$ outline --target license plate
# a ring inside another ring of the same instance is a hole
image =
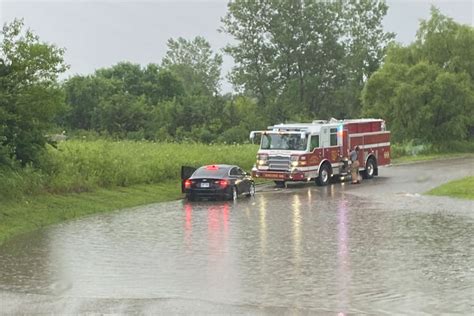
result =
[[[285,175],[283,174],[279,174],[265,173],[264,176],[265,178],[280,179],[284,179],[285,177]]]
[[[209,188],[209,183],[201,183],[200,187],[203,188]]]

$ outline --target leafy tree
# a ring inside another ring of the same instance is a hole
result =
[[[185,91],[183,83],[175,74],[170,71],[166,69],[159,69],[155,64],[151,64],[147,66],[144,72],[144,78],[143,87],[145,94],[149,99],[150,104],[155,105],[161,101],[170,100],[174,98],[183,96],[185,95]]]
[[[22,20],[16,20],[5,24],[0,32],[0,163],[4,164],[11,159],[17,160],[24,164],[37,161],[39,156],[42,151],[47,140],[45,136],[46,132],[51,125],[56,115],[64,109],[64,96],[56,81],[59,74],[65,71],[67,67],[63,59],[64,50],[53,45],[40,42],[39,37],[29,30],[24,30],[24,24]]]
[[[117,93],[118,89],[114,82],[97,76],[74,76],[67,81],[64,85],[66,96],[66,101],[69,107],[69,111],[66,115],[66,124],[71,128],[89,130],[98,127],[97,117],[100,109],[99,105],[102,99],[105,99]]]
[[[249,95],[257,97],[259,106],[265,108],[266,114],[272,121],[280,121],[302,117],[310,118],[325,116],[343,116],[357,114],[359,109],[359,94],[365,80],[378,66],[384,53],[385,47],[394,35],[383,31],[381,22],[388,9],[384,2],[372,0],[338,2],[302,0],[283,1],[267,0],[253,1],[237,0],[229,3],[227,15],[222,19],[223,25],[222,30],[235,38],[236,44],[227,45],[226,50],[234,59],[236,64],[231,75],[232,82]]]
[[[220,89],[220,77],[222,61],[222,56],[219,54],[213,54],[210,44],[202,37],[199,36],[190,41],[180,37],[176,40],[172,39],[168,39],[168,50],[162,61],[162,66],[168,69],[179,77],[189,94],[203,93],[205,94],[216,95]]]
[[[75,76],[69,79],[64,85],[67,103],[69,108],[64,120],[70,128],[103,131],[115,136],[124,137],[133,133],[134,137],[140,134],[140,138],[154,139],[157,129],[154,125],[155,117],[159,112],[153,108],[160,107],[161,103],[175,98],[184,96],[184,88],[182,82],[170,71],[159,67],[155,64],[150,64],[143,68],[139,65],[123,62],[108,68],[98,69],[95,74],[90,76]]]
[[[474,124],[474,89],[473,72],[474,46],[469,44],[474,43],[474,28],[456,23],[451,19],[441,14],[436,8],[432,8],[432,14],[429,20],[421,22],[416,41],[406,47],[399,45],[394,45],[389,48],[384,65],[371,76],[363,91],[363,110],[366,116],[377,116],[384,117],[393,133],[394,141],[405,141],[416,139],[433,143],[441,143],[456,140],[466,140],[469,135],[469,130]]]
[[[103,68],[96,71],[96,77],[104,78],[117,83],[121,90],[126,93],[137,96],[142,95],[144,92],[142,83],[143,77],[143,73],[140,65],[127,62],[121,62],[109,68]]]
[[[114,95],[109,98],[101,100],[99,116],[101,129],[106,130],[109,134],[124,137],[130,132],[136,132],[144,129],[148,118],[148,114],[144,97],[136,97],[123,92]]]

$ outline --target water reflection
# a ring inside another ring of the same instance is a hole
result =
[[[348,202],[343,198],[338,202],[337,213],[337,243],[338,247],[337,258],[338,269],[337,274],[338,298],[340,314],[337,314],[342,316],[347,314],[348,310],[347,310],[350,305],[349,298],[349,287],[351,279],[350,261],[349,242],[349,238],[348,233],[349,229],[348,212]]]
[[[267,235],[266,219],[267,205],[267,197],[262,195],[259,199],[259,235],[261,254],[261,258],[265,258],[266,253]]]
[[[100,298],[121,301],[135,298],[127,315],[143,312],[135,307],[148,304],[144,298],[161,303],[165,314],[170,302],[177,302],[170,314],[181,311],[181,305],[192,307],[210,304],[209,313],[231,314],[239,307],[250,308],[242,314],[330,314],[334,315],[371,314],[466,313],[472,309],[473,272],[470,264],[473,260],[471,232],[474,226],[472,216],[459,217],[425,207],[421,212],[422,201],[405,211],[395,208],[393,199],[384,204],[352,195],[341,187],[329,186],[325,188],[302,187],[261,194],[252,199],[239,199],[238,203],[220,202],[203,202],[189,203],[181,201],[159,204],[73,221],[12,241],[0,248],[0,290],[42,294],[73,300],[73,306],[83,306],[82,298]],[[84,310],[45,309],[41,313],[77,314]],[[25,314],[21,308],[30,296],[20,296],[18,307],[12,314]],[[33,307],[25,313],[35,313]],[[182,314],[192,314],[191,308]],[[6,298],[0,293],[0,302]]]
[[[293,198],[292,208],[293,214],[293,252],[295,267],[297,270],[300,266],[301,260],[301,237],[302,239],[301,224],[302,219],[301,216],[301,204],[299,195],[294,195]]]
[[[184,237],[185,235],[185,241],[186,247],[188,250],[192,249],[192,206],[190,203],[186,203],[184,207],[185,213],[185,222],[184,226],[185,232]]]

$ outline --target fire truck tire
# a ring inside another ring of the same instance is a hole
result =
[[[276,187],[283,188],[285,187],[285,181],[274,181],[274,182],[276,186]]]
[[[367,160],[366,164],[365,169],[366,170],[362,171],[362,177],[365,179],[370,179],[374,177],[376,166],[376,162],[374,158],[372,157],[371,157]]]
[[[328,185],[330,181],[330,177],[331,173],[330,168],[327,163],[325,163],[320,168],[318,177],[316,179],[316,184],[319,186],[324,186]]]

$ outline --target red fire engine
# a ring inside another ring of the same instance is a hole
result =
[[[261,134],[260,148],[257,155],[257,160],[252,170],[252,174],[254,177],[274,180],[277,185],[283,185],[287,181],[309,181],[314,179],[319,186],[327,185],[333,176],[340,177],[350,176],[350,163],[348,158],[350,150],[359,145],[360,150],[359,155],[360,170],[364,178],[371,178],[378,173],[378,166],[390,164],[390,132],[385,130],[385,122],[380,119],[362,119],[340,120],[332,119],[328,121],[315,121],[307,123],[280,124],[268,127],[268,130],[251,132],[249,137],[253,140],[257,134]]]

